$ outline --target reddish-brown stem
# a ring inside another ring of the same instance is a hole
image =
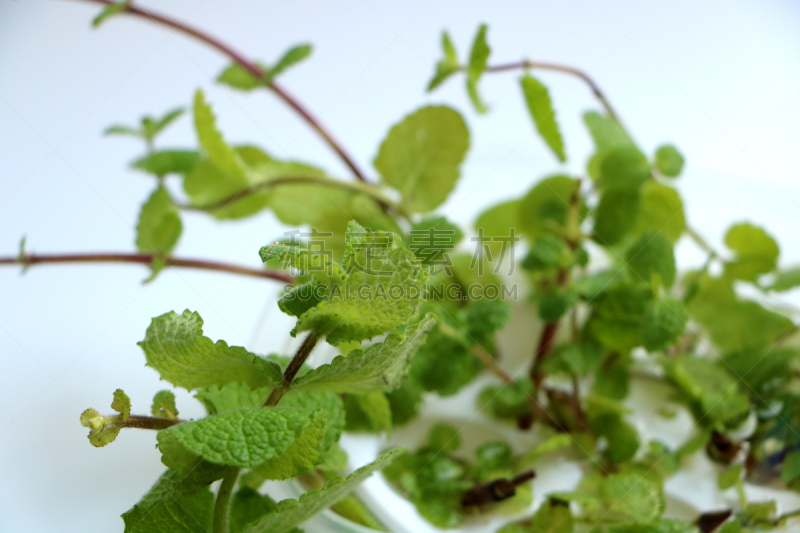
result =
[[[183,420],[177,419],[170,419],[154,417],[142,415],[130,415],[127,421],[120,423],[119,427],[158,430],[165,429],[184,422]]]
[[[556,71],[572,75],[579,78],[586,83],[594,95],[601,103],[610,117],[618,123],[622,124],[618,115],[599,86],[588,74],[581,70],[570,66],[553,63],[527,60],[491,66],[487,67],[486,72],[501,72],[515,70],[535,69]]]
[[[558,321],[546,323],[543,329],[537,349],[534,355],[534,363],[531,365],[530,376],[537,390],[538,389],[544,377],[544,373],[540,369],[542,362],[550,352],[558,329]]]
[[[264,79],[264,72],[253,62],[226,44],[206,33],[187,25],[180,21],[161,15],[152,11],[129,5],[124,12],[143,17],[190,35],[202,41],[226,55],[239,64],[258,79]],[[360,181],[368,182],[367,178],[352,158],[315,115],[311,113],[307,108],[292,95],[274,81],[267,86],[277,95],[305,119],[340,157]],[[113,3],[111,0],[85,0],[87,1],[107,5]]]
[[[312,332],[310,332],[287,366],[286,370],[284,371],[282,383],[275,386],[263,407],[269,407],[277,405],[281,398],[288,390],[293,380],[316,345],[319,339],[317,335]]]
[[[502,380],[509,386],[517,386],[514,378],[503,369],[495,359],[484,349],[478,345],[475,345],[472,351],[482,362],[487,368]],[[533,414],[539,419],[550,426],[559,431],[563,431],[563,429],[547,411],[533,396],[527,395],[527,401]]]
[[[161,257],[167,267],[179,267],[219,271],[255,277],[271,279],[291,284],[295,279],[290,275],[282,271],[253,268],[233,264],[197,259],[189,259],[161,256],[153,254],[113,253],[89,253],[87,254],[49,254],[45,255],[27,254],[17,257],[0,257],[0,265],[8,265],[17,264],[27,267],[34,264],[55,263],[77,263],[92,262],[135,263],[147,265],[151,265],[156,257]]]

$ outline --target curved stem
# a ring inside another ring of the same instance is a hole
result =
[[[579,69],[565,65],[547,62],[533,61],[526,59],[518,62],[496,65],[487,67],[486,72],[500,72],[512,70],[517,70],[534,69],[556,71],[571,75],[579,78],[586,83],[594,95],[601,103],[610,117],[618,123],[621,124],[619,117],[608,99],[595,81],[586,73]]]
[[[283,375],[283,381],[273,389],[270,395],[266,401],[263,407],[269,407],[277,405],[281,398],[288,390],[294,378],[318,342],[319,338],[314,332],[310,332],[288,365]]]
[[[226,44],[212,36],[202,31],[187,25],[182,22],[133,5],[128,5],[123,12],[149,19],[154,22],[162,24],[192,36],[218,50],[229,57],[261,81],[265,78],[265,73],[253,62]],[[314,116],[305,106],[278,84],[273,81],[267,86],[307,121],[353,172],[356,178],[364,182],[368,181],[365,175],[360,169],[353,159],[320,121],[318,117]],[[107,5],[113,3],[111,0],[84,0],[91,2]]]
[[[258,192],[282,185],[301,184],[309,183],[352,191],[366,196],[373,200],[379,205],[389,207],[404,218],[408,219],[410,215],[402,206],[392,201],[382,194],[374,185],[358,182],[348,182],[321,176],[284,176],[245,189],[225,199],[209,204],[199,206],[191,205],[179,205],[180,208],[194,210],[206,211],[210,212],[223,209],[233,202],[249,196]]]
[[[213,519],[213,533],[228,533],[228,524],[229,504],[240,470],[239,468],[236,468],[222,480],[217,496],[214,508]]]
[[[86,254],[26,254],[16,257],[0,257],[0,265],[7,265],[20,264],[26,268],[34,264],[55,263],[80,263],[87,262],[108,263],[135,263],[147,265],[151,265],[154,259],[161,258],[167,267],[180,267],[227,272],[242,275],[263,278],[272,279],[286,283],[293,283],[294,279],[290,274],[281,271],[252,268],[238,265],[207,260],[178,258],[153,254],[117,253],[88,253]]]

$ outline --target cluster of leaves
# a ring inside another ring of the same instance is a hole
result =
[[[323,250],[297,242],[270,244],[259,251],[264,264],[290,269],[298,279],[277,302],[282,311],[298,319],[291,335],[308,335],[295,357],[262,357],[204,336],[198,313],[170,313],[154,318],[141,345],[149,365],[171,384],[194,392],[210,415],[197,421],[181,421],[171,391],[157,393],[149,417],[131,415],[131,401],[116,390],[110,417],[89,409],[81,417],[93,446],[107,445],[126,427],[158,429],[157,443],[167,470],[147,495],[124,516],[127,532],[223,530],[227,518],[232,532],[288,532],[327,506],[373,527],[357,500],[343,500],[352,487],[378,468],[434,526],[453,529],[475,512],[527,509],[532,499],[530,483],[517,487],[516,495],[500,503],[464,507],[464,496],[488,481],[511,478],[531,468],[542,455],[566,447],[589,466],[577,490],[552,494],[531,517],[505,526],[502,533],[538,532],[571,533],[580,525],[608,533],[713,531],[707,526],[664,518],[663,484],[689,454],[703,450],[720,466],[719,489],[740,488],[745,479],[776,479],[800,491],[800,404],[797,393],[796,327],[771,297],[800,285],[800,268],[778,268],[779,246],[765,230],[746,222],[733,225],[725,236],[725,253],[711,250],[702,269],[680,274],[673,249],[680,238],[692,238],[674,181],[683,171],[684,159],[672,144],[647,151],[635,143],[603,98],[604,112],[587,111],[582,118],[595,147],[582,177],[562,172],[545,176],[521,196],[488,208],[474,223],[479,255],[456,250],[464,233],[444,218],[432,215],[456,186],[471,137],[463,117],[451,107],[427,106],[408,115],[390,129],[374,158],[379,184],[345,182],[308,163],[274,157],[257,147],[228,145],[201,89],[192,102],[198,149],[155,149],[154,138],[182,113],[176,109],[160,119],[145,117],[138,128],[114,126],[107,132],[143,138],[148,150],[132,167],[156,177],[156,188],[142,207],[137,228],[137,249],[153,255],[153,276],[167,264],[182,232],[181,211],[198,209],[220,220],[245,218],[269,209],[284,224],[309,227]],[[485,442],[471,459],[459,454],[459,432],[447,425],[434,426],[425,445],[411,454],[393,450],[345,478],[336,477],[348,460],[338,443],[342,431],[386,432],[416,417],[425,392],[453,396],[489,367],[505,379],[479,392],[476,409],[490,417],[526,430],[534,423],[551,425],[559,434],[515,456],[506,442]],[[512,378],[497,370],[495,334],[508,323],[512,308],[506,300],[481,297],[504,279],[499,265],[519,266],[542,325],[541,339],[531,342],[532,360],[528,376]],[[660,380],[695,419],[698,431],[676,450],[645,438],[631,422],[626,400],[632,379]],[[428,89],[463,71],[468,95],[479,114],[489,111],[478,89],[480,78],[492,71],[486,25],[479,27],[466,64],[461,63],[450,36],[442,34],[443,56]],[[531,73],[538,65],[522,61],[521,92],[535,129],[560,163],[568,155],[547,87]],[[229,65],[217,80],[238,91],[274,88],[275,78],[311,54],[309,44],[293,47],[271,66]],[[773,502],[744,503],[713,525],[725,533],[770,528],[784,523]],[[300,476],[325,483],[297,499],[276,503],[258,491],[263,482]],[[314,344],[322,339],[342,351],[331,363],[312,369],[303,364]],[[108,5],[95,23],[128,9],[128,1]],[[225,499],[244,468],[228,512]],[[209,484],[222,479],[216,506]],[[181,178],[182,194],[166,180],[170,175]],[[450,235],[446,243],[432,238],[436,233]],[[421,244],[417,237],[428,232],[432,240]],[[438,297],[453,287],[456,296]]]
[[[458,455],[461,442],[458,430],[453,426],[439,422],[429,430],[426,444],[413,452],[408,452],[395,458],[383,471],[387,479],[401,492],[408,495],[421,515],[434,525],[441,528],[455,528],[462,524],[465,517],[475,513],[476,507],[463,505],[463,496],[470,488],[499,479],[511,479],[547,454],[569,445],[572,441],[567,435],[559,435],[545,441],[522,456],[515,456],[508,443],[497,441],[484,442],[475,449],[473,461]],[[514,491],[502,498],[494,497],[479,506],[483,510],[505,513],[519,512],[530,506],[533,495],[530,482],[516,486]]]

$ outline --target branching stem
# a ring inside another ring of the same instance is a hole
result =
[[[547,62],[533,61],[525,59],[521,61],[491,66],[487,67],[486,72],[501,72],[513,70],[522,70],[533,69],[556,71],[571,75],[580,78],[590,89],[594,95],[600,102],[610,117],[619,124],[621,124],[619,117],[608,99],[595,81],[585,72],[579,69],[565,65]]]
[[[211,212],[223,209],[232,203],[259,192],[283,185],[302,184],[315,184],[325,187],[330,187],[342,189],[365,195],[381,206],[386,206],[404,218],[409,219],[410,215],[402,206],[390,200],[375,186],[371,184],[358,182],[349,182],[322,176],[284,176],[245,189],[229,197],[211,204],[198,206],[192,205],[179,205],[181,209],[197,210]]]
[[[312,351],[320,338],[315,333],[311,332],[305,339],[284,371],[282,383],[275,386],[263,407],[268,407],[277,405],[281,398],[288,390],[293,380]]]
[[[216,499],[213,516],[213,533],[228,533],[228,526],[229,504],[240,470],[238,467],[222,480]]]
[[[86,254],[26,254],[16,257],[0,257],[0,265],[7,265],[20,264],[26,268],[32,265],[50,263],[83,263],[87,262],[102,263],[135,263],[147,265],[151,265],[156,258],[161,258],[167,267],[181,267],[226,272],[248,276],[271,279],[291,284],[295,279],[290,275],[282,271],[253,268],[238,265],[207,260],[178,258],[153,254],[119,253],[88,253]]]
[[[226,55],[239,64],[259,80],[265,79],[265,74],[258,65],[218,39],[202,31],[187,25],[182,22],[133,5],[128,5],[123,11],[175,29],[202,41]],[[314,116],[302,103],[273,80],[267,87],[292,108],[312,127],[339,156],[359,180],[367,182],[366,176],[360,169],[354,160],[321,122],[318,117]],[[85,0],[87,1],[107,5],[113,3],[112,0]]]

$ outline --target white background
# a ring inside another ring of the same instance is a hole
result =
[[[283,84],[317,113],[374,178],[371,161],[388,126],[423,103],[448,103],[466,115],[473,141],[460,183],[440,212],[467,226],[484,206],[525,192],[539,177],[560,168],[535,134],[524,109],[514,73],[484,78],[481,89],[493,112],[477,117],[466,101],[462,78],[451,81],[431,96],[423,91],[438,58],[440,31],[448,27],[463,58],[479,22],[488,22],[493,63],[529,58],[570,64],[588,70],[602,86],[641,146],[650,153],[663,141],[675,142],[688,161],[679,183],[690,222],[718,248],[729,222],[746,219],[765,226],[781,243],[783,265],[799,263],[800,195],[800,4],[790,1],[532,1],[235,2],[186,0],[142,3],[212,32],[249,56],[271,62],[292,44],[309,41],[316,45],[312,59],[283,76]],[[295,114],[269,93],[235,93],[212,82],[228,59],[201,44],[138,19],[119,17],[92,31],[88,23],[100,8],[77,2],[0,0],[0,256],[15,255],[24,234],[32,252],[132,251],[138,208],[153,187],[151,179],[126,167],[142,150],[135,140],[101,137],[109,123],[134,123],[142,115],[188,105],[197,86],[205,89],[229,141],[255,143],[274,153],[314,162],[347,179],[346,169]],[[166,385],[147,367],[136,341],[141,340],[150,318],[170,310],[194,309],[206,319],[206,334],[265,353],[283,347],[289,324],[270,303],[278,287],[274,282],[186,270],[165,272],[150,286],[141,285],[147,270],[133,265],[34,266],[22,277],[17,266],[0,268],[0,532],[123,531],[119,515],[136,502],[162,471],[153,433],[126,430],[112,446],[91,448],[77,417],[90,405],[107,412],[113,389],[122,387],[132,398],[135,412],[147,412],[153,394]],[[257,248],[285,231],[270,213],[243,222],[213,223],[202,214],[187,214],[177,256],[212,258],[258,266]],[[539,77],[550,87],[571,158],[566,168],[581,174],[591,146],[579,114],[598,105],[585,87],[573,79],[544,71]],[[160,147],[193,147],[197,141],[185,117],[162,137]],[[680,242],[679,261],[684,268],[699,264],[704,257],[688,242]],[[185,416],[200,416],[200,406],[185,393],[179,395],[179,408]],[[273,322],[256,331],[264,310]]]

